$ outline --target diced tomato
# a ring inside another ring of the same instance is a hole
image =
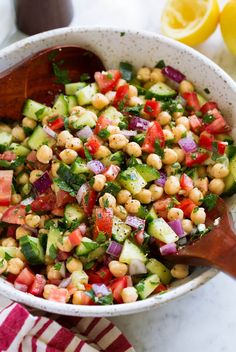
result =
[[[136,243],[137,241],[137,244],[141,246],[143,244],[144,240],[144,229],[140,229],[142,230],[138,230],[135,234],[134,236]]]
[[[68,238],[69,238],[70,242],[72,245],[73,246],[81,245],[80,244],[82,239],[82,235],[78,227],[77,229],[76,229],[72,232],[70,234]]]
[[[143,141],[142,149],[144,152],[151,153],[155,152],[155,143],[157,140],[162,148],[163,148],[165,144],[165,139],[163,131],[160,125],[157,121],[154,121],[148,129],[146,134],[144,142]]]
[[[9,273],[8,272],[6,277],[7,281],[13,284],[14,284],[14,283],[16,279],[17,275]]]
[[[87,216],[91,216],[96,202],[97,194],[91,187],[86,194],[84,196],[82,200],[82,204],[83,208],[84,211]]]
[[[120,167],[116,165],[112,165],[108,166],[103,172],[103,175],[106,177],[107,181],[111,181],[115,180],[118,175],[120,171]]]
[[[123,108],[127,105],[129,97],[129,84],[124,84],[117,89],[116,94],[114,98],[113,105],[119,110],[123,110]]]
[[[189,118],[191,130],[196,133],[198,133],[200,130],[202,126],[202,121],[195,115],[191,115],[187,118]]]
[[[77,291],[76,294],[76,299],[77,297],[76,304],[81,305],[93,305],[94,303],[90,296],[88,295],[90,294],[86,294],[86,291]]]
[[[41,213],[42,212],[50,211],[54,209],[56,206],[56,197],[54,193],[55,192],[50,191],[38,197],[31,203],[31,207],[32,211]]]
[[[108,284],[112,278],[112,275],[108,268],[105,266],[100,269],[96,271],[92,270],[88,271],[87,273],[89,277],[89,282],[90,284],[94,284],[101,283]]]
[[[185,92],[184,94],[183,92],[183,97],[186,101],[186,104],[189,109],[194,112],[198,112],[200,109],[200,104],[196,93],[194,92]]]
[[[35,279],[35,275],[33,274],[31,270],[30,270],[26,267],[25,267],[16,278],[15,282],[27,285],[28,286],[29,286],[33,283]]]
[[[51,212],[52,214],[59,217],[63,217],[64,215],[64,208],[54,208]]]
[[[185,198],[185,199],[181,201],[179,205],[176,206],[181,209],[184,213],[185,217],[190,217],[191,213],[196,206],[196,205],[191,199],[187,198]]]
[[[202,106],[200,110],[201,110],[202,114],[205,115],[209,110],[218,109],[218,106],[216,102],[212,102],[211,101],[207,102]]]
[[[51,116],[48,121],[49,121],[48,123],[48,127],[49,127],[53,130],[55,131],[61,129],[63,126],[64,128],[64,118],[62,116],[58,116],[57,119],[55,115],[54,117]],[[53,121],[50,121],[51,120]]]
[[[64,288],[62,288],[52,287],[49,293],[48,300],[49,300],[62,303],[66,303],[66,302],[68,299],[68,290]]]
[[[100,231],[101,232],[102,232],[110,237],[111,237],[112,233],[113,217],[113,213],[112,209],[108,208],[102,208],[98,207],[95,211],[95,218],[94,235],[94,239],[96,239]]]
[[[121,296],[121,293],[124,288],[128,287],[128,276],[123,276],[125,277],[118,278],[113,281],[109,286],[111,288],[114,299],[117,303],[123,303],[123,300]]]
[[[69,203],[73,203],[75,200],[75,198],[71,196],[68,192],[65,191],[60,189],[56,193],[56,206],[59,208],[63,207]]]
[[[16,230],[18,226],[16,225],[9,225],[7,228],[7,237],[10,237],[15,238],[16,236]]]
[[[101,143],[95,135],[91,136],[85,144],[85,146],[88,150],[90,153],[90,154],[94,155],[98,150],[101,145]]]
[[[10,162],[11,161],[16,160],[17,156],[14,152],[8,150],[6,151],[1,154],[0,155],[0,160],[5,160]]]
[[[185,160],[186,166],[191,167],[195,165],[200,165],[209,157],[208,153],[196,152],[194,153],[186,153],[186,157]]]
[[[121,77],[121,74],[119,70],[108,70],[108,71],[104,73],[100,72],[95,72],[95,73],[94,77],[96,82],[98,85],[100,92],[104,94],[111,90],[113,90]]]
[[[212,143],[214,140],[214,136],[213,136],[205,131],[200,134],[199,142],[199,146],[206,149],[211,151],[212,149]]]
[[[102,115],[101,114],[98,118],[96,125],[94,129],[94,133],[97,135],[101,130],[106,129],[110,124],[111,126],[111,121],[104,116]]]
[[[160,283],[154,291],[154,293],[158,293],[157,294],[167,290],[167,286],[161,283]]]
[[[77,152],[80,157],[84,159],[85,159],[85,152],[83,147],[81,150],[80,148]]]
[[[92,284],[98,284],[102,283],[102,279],[95,273],[97,272],[91,271],[87,271],[87,274],[89,278],[89,283]]]
[[[70,255],[70,253],[68,252],[66,252],[59,250],[57,252],[57,259],[60,261],[65,261]]]
[[[28,291],[30,293],[36,296],[42,296],[42,295],[44,289],[45,283],[46,285],[46,280],[44,276],[39,274],[36,274],[34,280],[34,281],[30,287]]]
[[[207,126],[206,124],[205,131],[207,131],[209,133],[214,135],[215,134],[227,133],[231,131],[231,128],[224,119],[220,112],[216,109],[214,109],[210,111],[209,114],[214,116],[215,120],[209,124]]]
[[[181,189],[186,190],[187,192],[191,191],[194,187],[192,179],[186,174],[182,174],[180,180],[180,185]]]
[[[15,205],[17,206],[12,206],[7,209],[3,214],[1,220],[1,221],[13,224],[23,225],[25,222],[25,214],[26,216],[25,206],[23,205]]]
[[[13,170],[0,170],[0,206],[8,206],[10,205],[12,189]]]
[[[228,144],[227,142],[219,141],[217,141],[217,149],[219,154],[224,155],[225,153],[226,148]]]
[[[169,205],[170,205],[171,201],[171,198],[168,197],[164,199],[161,199],[157,201],[154,203],[153,204],[154,208],[157,213],[159,213],[159,211],[163,211],[167,210]]]
[[[150,116],[151,117],[156,118],[160,112],[161,110],[161,106],[160,102],[159,102],[155,100],[147,100],[144,106],[144,112]]]

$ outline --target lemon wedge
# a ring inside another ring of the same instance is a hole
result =
[[[221,13],[220,17],[220,21],[221,31],[225,42],[231,52],[235,55],[236,55],[236,0],[231,0],[226,4]]]
[[[168,0],[163,12],[161,20],[161,29],[163,34],[191,46],[199,44],[208,38],[216,29],[219,19],[220,12],[217,0]]]

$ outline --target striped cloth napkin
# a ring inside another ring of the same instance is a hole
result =
[[[136,352],[121,331],[108,320],[104,318],[85,318],[50,315],[48,317],[42,316],[35,316],[29,313],[27,309],[16,303],[12,303],[0,312],[0,352],[61,352],[94,352],[98,351],[111,352]]]

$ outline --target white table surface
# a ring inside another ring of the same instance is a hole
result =
[[[128,337],[138,352],[201,352],[236,352],[236,283],[230,278],[220,274],[202,287],[180,299],[167,304],[150,312],[129,316],[125,316],[112,319]],[[129,28],[142,29],[158,32],[160,27],[159,23],[161,11],[165,2],[164,0],[74,0],[75,14],[72,24],[81,25],[101,25],[121,27],[125,29]],[[223,69],[236,79],[236,59],[227,50],[224,44],[218,28],[214,35],[197,49],[219,64]],[[1,15],[0,28],[0,48],[24,37],[22,33],[17,32],[14,25],[11,0],[0,0],[0,11]],[[9,301],[0,296],[0,307],[6,305]],[[220,0],[221,6],[227,1]]]

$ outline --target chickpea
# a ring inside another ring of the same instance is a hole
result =
[[[119,219],[124,220],[127,218],[127,212],[124,206],[120,205],[119,205],[115,207],[114,211],[114,215],[118,217]]]
[[[196,205],[200,205],[201,204],[203,199],[203,195],[201,191],[197,188],[196,187],[192,189],[189,193],[189,197]]]
[[[163,128],[163,132],[165,140],[166,141],[174,140],[174,135],[171,130],[165,128],[164,130]]]
[[[173,117],[175,120],[181,117],[182,115],[183,117],[183,112],[182,111],[178,111],[173,113]],[[178,109],[182,109],[183,108],[181,104],[178,104],[177,107]]]
[[[178,279],[182,279],[186,278],[189,274],[189,267],[190,266],[181,264],[178,264],[174,265],[174,266],[171,271],[171,274],[174,278]]]
[[[120,204],[125,204],[127,201],[132,199],[131,194],[128,190],[122,190],[118,192],[117,197],[117,203]]]
[[[204,208],[200,208],[196,207],[197,208],[194,208],[192,212],[190,217],[193,223],[196,225],[200,224],[204,224],[206,219],[206,214]]]
[[[6,260],[4,259],[0,259],[0,275],[4,273],[7,269],[8,264]]]
[[[78,155],[76,151],[71,149],[64,149],[59,155],[62,161],[67,164],[72,164],[74,162]]]
[[[138,96],[138,92],[137,88],[133,85],[129,85],[129,90],[128,94],[129,98],[136,97]]]
[[[29,182],[29,176],[28,174],[24,172],[25,173],[22,173],[18,175],[16,180],[18,184],[23,185],[24,185]]]
[[[115,134],[119,134],[120,132],[120,128],[118,126],[110,125],[107,127],[107,131],[111,134],[109,135]]]
[[[22,125],[25,129],[26,128],[34,129],[36,127],[37,123],[36,121],[27,117],[26,117],[25,118],[24,117],[22,121]]]
[[[71,138],[66,141],[65,147],[69,149],[71,149],[75,151],[78,151],[82,149],[83,148],[83,144],[81,140],[79,138],[75,137]]]
[[[93,189],[98,192],[102,191],[103,187],[104,188],[106,180],[106,177],[104,175],[100,174],[99,175],[95,175],[94,178]]]
[[[151,73],[150,78],[150,80],[154,83],[161,82],[165,82],[165,78],[164,74],[163,74],[161,69],[157,68],[154,68]]]
[[[152,194],[150,190],[146,189],[142,189],[139,193],[134,196],[142,203],[145,204],[149,204],[152,200]]]
[[[157,118],[159,122],[161,125],[162,126],[168,125],[170,123],[171,119],[171,115],[166,111],[163,111],[159,113],[158,118]]]
[[[186,127],[184,125],[180,124],[175,127],[173,127],[172,131],[174,135],[174,141],[177,142],[186,135],[187,131]]]
[[[185,155],[184,151],[180,148],[178,147],[174,147],[173,149],[176,153],[178,158],[177,161],[177,162],[182,163],[184,161]]]
[[[130,142],[126,145],[125,149],[128,155],[136,157],[140,157],[142,155],[142,151],[141,148],[138,143],[134,142]]]
[[[165,184],[164,189],[166,193],[166,194],[170,195],[174,195],[178,193],[180,190],[180,186],[179,179],[175,176],[169,176],[166,181]]]
[[[113,275],[114,276],[118,278],[118,277],[122,277],[125,276],[128,271],[128,266],[126,264],[122,263],[118,262],[120,261],[112,260],[108,265],[110,271]]]
[[[182,226],[185,233],[190,234],[193,230],[193,225],[191,220],[187,219],[183,219],[182,222]]]
[[[152,201],[155,201],[161,198],[163,194],[164,191],[163,188],[154,184],[152,184],[149,189],[151,193]]]
[[[183,80],[179,85],[179,93],[182,94],[186,92],[192,92],[194,91],[194,87],[191,82],[187,81],[188,80]]]
[[[9,237],[2,240],[2,246],[7,247],[17,247],[17,243],[15,239],[11,237]]]
[[[127,287],[123,289],[121,293],[121,296],[124,303],[131,303],[137,301],[138,297],[137,291],[135,287]]]
[[[96,93],[92,98],[91,103],[92,101],[92,104],[96,109],[101,110],[104,108],[109,105],[109,100],[105,95],[100,93]]]
[[[211,180],[209,184],[209,191],[215,194],[219,195],[223,193],[225,185],[223,180],[222,179],[218,179],[216,178],[212,180]]]
[[[164,151],[163,163],[166,164],[170,165],[176,162],[177,162],[178,157],[177,153],[173,150],[169,148],[165,148]]]
[[[57,172],[60,166],[60,163],[58,162],[52,162],[51,169],[51,173],[53,178],[57,178],[58,176]]]
[[[27,235],[31,235],[30,231],[25,229],[21,226],[19,226],[16,230],[16,239],[18,240],[22,237],[26,236]]]
[[[36,156],[38,161],[44,164],[48,164],[51,160],[53,156],[53,154],[52,150],[49,146],[45,145],[42,145],[38,150]]]
[[[150,68],[146,67],[143,67],[139,69],[137,73],[137,79],[141,81],[145,82],[149,81],[151,76],[151,72]]]
[[[190,122],[188,118],[189,117],[183,116],[179,118],[176,120],[176,124],[177,126],[180,125],[186,126],[185,127],[188,132],[190,129]]]
[[[40,221],[40,217],[39,215],[29,214],[27,214],[25,220],[27,225],[33,228],[37,228],[39,225]]]
[[[48,299],[52,290],[57,289],[59,288],[55,285],[51,284],[47,284],[44,286],[43,297],[46,299]]]
[[[174,208],[169,209],[167,216],[168,219],[171,220],[175,220],[180,219],[178,220],[183,220],[184,214],[182,210],[177,208],[172,207]]]
[[[146,161],[148,165],[153,167],[158,170],[160,170],[162,167],[162,163],[161,158],[156,154],[152,153],[150,154],[149,154]]]
[[[86,112],[86,109],[84,107],[80,106],[77,106],[73,107],[71,111],[71,115],[81,116],[82,114]]]
[[[79,259],[71,257],[67,259],[66,267],[69,272],[72,273],[75,271],[82,271],[83,267],[83,266],[82,262]]]
[[[67,144],[65,143],[72,138],[73,138],[73,136],[69,131],[65,130],[61,132],[60,132],[57,137],[57,143],[59,146],[63,147]]]
[[[41,170],[35,169],[37,170],[32,170],[30,174],[30,178],[29,179],[30,183],[32,183],[32,184],[42,176],[44,172]]]
[[[48,121],[50,117],[51,116],[47,115],[43,117],[41,122],[43,126],[48,124]]]
[[[8,261],[7,272],[11,273],[12,274],[17,275],[21,272],[25,265],[23,261],[19,258],[13,258]]]
[[[60,271],[56,269],[54,265],[48,265],[47,268],[47,278],[50,280],[58,280],[62,279],[62,276]]]
[[[114,91],[108,91],[105,95],[108,99],[110,104],[113,103],[114,98],[116,94],[116,92]]]
[[[140,201],[131,199],[132,200],[128,200],[125,204],[125,207],[128,213],[135,214],[137,214],[141,205]]]
[[[109,147],[115,150],[119,150],[124,148],[128,143],[128,139],[124,136],[121,134],[112,134],[114,135],[110,135],[108,139],[109,139]]]
[[[12,195],[11,199],[11,203],[15,205],[20,203],[22,199],[22,198],[20,194],[15,193],[15,194]]]
[[[68,237],[63,237],[62,243],[59,241],[57,241],[57,246],[59,249],[60,250],[66,252],[72,252],[70,251],[74,248],[73,247]]]
[[[103,208],[115,208],[116,206],[116,199],[113,195],[109,193],[105,193],[102,197],[99,198],[99,205]]]
[[[111,153],[111,151],[106,147],[107,146],[101,145],[98,150],[95,154],[95,158],[98,159],[102,159],[108,157]]]
[[[206,171],[208,176],[213,177],[212,172],[212,165],[211,165],[207,166],[207,167]]]
[[[220,163],[216,163],[212,168],[211,171],[211,175],[215,178],[225,178],[229,173],[229,169],[225,165]]]
[[[0,131],[10,133],[11,135],[12,130],[10,126],[6,124],[2,123],[0,123]]]
[[[17,125],[18,126],[16,126],[13,128],[11,134],[12,132],[12,136],[14,140],[21,142],[23,142],[26,137],[25,133],[22,127],[21,127]]]
[[[139,97],[134,96],[130,98],[128,102],[128,105],[131,107],[138,106],[136,105],[141,105],[143,102],[141,98]]]
[[[209,181],[207,177],[203,177],[205,178],[199,178],[196,180],[194,182],[195,187],[197,187],[202,193],[204,195],[207,193],[208,189]]]
[[[203,178],[207,176],[206,167],[204,166],[199,166],[197,170],[198,176],[199,178]]]

